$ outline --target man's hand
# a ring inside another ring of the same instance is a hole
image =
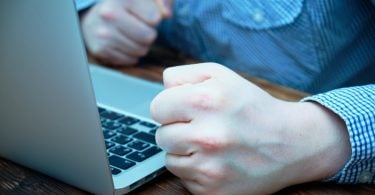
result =
[[[148,51],[150,46],[157,37],[157,33],[155,27],[160,23],[162,19],[169,17],[171,14],[171,4],[172,0],[105,0],[99,2],[81,16],[81,24],[85,42],[88,49],[94,56],[103,61],[115,65],[131,65],[136,64],[139,58],[145,55]]]
[[[347,132],[342,120],[334,114],[319,105],[312,103],[295,103],[278,100],[225,67],[211,63],[168,68],[164,73],[164,82],[166,89],[159,94],[153,101],[151,105],[151,112],[154,119],[162,125],[157,132],[156,139],[159,146],[167,152],[166,161],[166,166],[172,173],[181,178],[186,187],[195,194],[269,194],[291,185],[311,181],[324,179],[335,174],[343,166],[350,156],[350,144]]]

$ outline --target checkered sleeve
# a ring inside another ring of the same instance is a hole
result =
[[[91,6],[97,2],[97,0],[74,0],[76,8],[77,11],[81,11]]]
[[[339,89],[305,98],[300,101],[314,101],[324,106],[332,111],[342,118],[345,122],[349,133],[352,151],[352,155],[350,160],[345,165],[336,175],[328,179],[328,181],[334,181],[338,183],[375,183],[375,176],[374,178],[375,170],[375,84],[371,84],[363,86],[346,88]]]

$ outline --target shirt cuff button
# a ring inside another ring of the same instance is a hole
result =
[[[263,11],[259,9],[255,9],[253,14],[252,17],[252,18],[255,22],[260,23],[264,21],[264,13]]]
[[[367,183],[371,181],[374,175],[372,172],[366,170],[364,171],[359,175],[358,182],[361,183]]]

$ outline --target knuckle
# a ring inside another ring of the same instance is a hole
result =
[[[213,62],[209,62],[208,64],[207,62],[208,66],[209,66],[216,69],[223,69],[224,67],[224,66],[218,63]]]
[[[200,136],[200,137],[194,139],[193,142],[195,144],[199,146],[202,150],[207,151],[211,151],[213,152],[224,148],[229,145],[228,144],[224,139],[220,139],[216,137],[211,136],[211,137],[204,136]]]
[[[223,65],[218,63],[213,62],[209,62],[207,63],[203,63],[206,67],[207,65],[207,68],[211,70],[217,74],[221,75],[227,72],[228,72],[229,69]]]
[[[149,25],[153,26],[157,26],[161,21],[162,20],[162,16],[161,13],[157,12],[159,13],[155,14],[155,16],[149,19],[148,24],[149,22]]]
[[[115,20],[116,19],[116,15],[114,11],[113,11],[114,9],[107,4],[104,4],[100,7],[99,12],[99,16],[103,19],[109,21]]]
[[[167,67],[169,68],[165,68],[163,71],[163,77],[165,78],[166,77],[170,77],[170,75],[172,75],[175,69],[175,67]]]
[[[192,97],[188,98],[187,97],[187,102],[191,107],[196,109],[198,110],[202,110],[206,111],[215,110],[218,106],[217,102],[217,98],[209,89],[205,90],[204,89],[190,96]]]
[[[192,107],[192,108],[203,111],[220,111],[227,110],[234,103],[228,97],[228,93],[230,93],[230,89],[229,91],[224,85],[223,87],[224,84],[220,82],[217,82],[213,85],[202,85],[197,87],[195,93],[191,93],[189,97],[186,99],[186,103]]]
[[[164,69],[163,74],[163,81],[166,88],[167,88],[178,85],[180,83],[176,80],[176,76],[175,78],[174,73],[176,69],[176,67],[171,67]]]

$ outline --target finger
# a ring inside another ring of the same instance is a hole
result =
[[[100,53],[104,50],[108,48],[116,49],[118,51],[126,55],[138,58],[143,56],[147,54],[149,47],[136,43],[130,39],[119,32],[118,29],[114,28],[110,26],[106,26],[98,29],[96,44],[95,51],[94,53]]]
[[[162,18],[167,18],[171,16],[171,3],[173,3],[169,0],[155,0],[160,12],[161,12]]]
[[[183,184],[188,184],[186,187],[195,191],[197,191],[199,186],[199,191],[202,191],[204,187],[202,186],[209,186],[208,180],[205,178],[201,178],[201,174],[198,173],[196,169],[197,165],[194,159],[190,156],[185,156],[173,155],[167,154],[166,159],[166,168],[173,174],[178,177],[182,180]],[[196,186],[193,188],[191,187]]]
[[[190,135],[194,135],[193,134],[190,123],[176,123],[168,125],[162,126],[161,126],[156,133],[156,141],[159,147],[161,148],[168,153],[176,155],[184,155],[188,156],[192,154],[197,151],[195,147],[191,142]]]
[[[204,186],[197,182],[193,180],[182,180],[183,185],[193,194],[208,194],[205,189],[207,189]]]
[[[166,8],[164,8],[163,2],[153,1],[155,0],[144,2],[137,0],[132,3],[127,4],[126,9],[133,15],[145,23],[151,26],[155,26],[160,23],[160,22],[162,18]]]
[[[216,188],[221,187],[223,183],[227,183],[227,178],[231,177],[228,173],[224,173],[219,171],[221,169],[218,165],[220,160],[210,156],[206,158],[199,153],[195,153],[190,156],[185,156],[166,154],[166,168],[172,173],[183,180],[191,181],[207,188]]]
[[[141,57],[147,54],[149,47],[147,46],[141,45],[135,42],[127,37],[122,35],[121,32],[119,32],[114,29],[114,37],[112,40],[108,40],[114,45],[112,47],[126,55],[131,56],[137,58]]]
[[[218,64],[214,63],[202,63],[200,64],[196,64],[180,66],[177,66],[165,69],[163,73],[163,79],[165,87],[168,88],[181,85],[188,83],[193,84],[202,82],[211,78],[215,75],[217,75],[221,73],[225,68],[222,66]]]
[[[191,85],[181,85],[181,86],[164,90],[155,97],[151,103],[150,110],[151,114],[155,121],[159,122],[161,124],[169,124],[177,122],[190,122],[195,114],[194,109],[190,105],[190,99],[192,99],[192,94],[194,94],[194,87]]]
[[[172,173],[176,176],[184,180],[190,180],[198,182],[197,179],[197,175],[194,170],[195,170],[196,164],[195,164],[190,156],[183,156],[170,154],[166,154],[166,168]]]
[[[127,65],[133,65],[137,63],[138,61],[138,59],[134,57],[126,55],[125,54],[114,49],[108,49],[99,54],[98,57],[103,60],[107,63],[109,63],[113,65],[118,65],[122,66]]]
[[[115,5],[109,4],[104,4],[99,11],[102,18],[108,25],[112,25],[114,28],[119,30],[123,36],[125,36],[137,43],[143,45],[150,45],[156,38],[157,34],[155,29],[149,26],[139,19],[133,15],[126,11],[120,11],[111,9],[110,10],[111,6],[117,6]]]
[[[149,50],[144,46],[139,46],[128,41],[125,36],[120,36],[113,30],[109,30],[105,29],[105,34],[102,33],[97,36],[95,44],[88,44],[89,46],[88,48],[92,54],[102,60],[115,65],[128,65],[137,63],[137,59]],[[100,29],[103,31],[103,28]]]
[[[122,33],[131,39],[140,44],[145,45],[150,45],[153,43],[157,36],[157,32],[154,28],[147,25],[143,22],[131,15],[126,12],[124,12],[124,17],[128,17],[127,18],[123,23],[119,23],[117,27],[119,28]]]

